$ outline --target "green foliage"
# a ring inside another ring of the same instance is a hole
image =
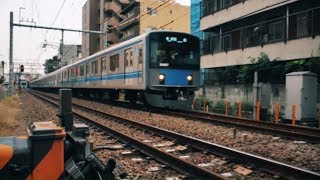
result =
[[[254,79],[254,72],[258,70],[258,81],[266,83],[267,82],[285,82],[285,76],[287,73],[301,71],[310,71],[317,74],[320,83],[320,57],[312,57],[308,59],[304,59],[298,60],[288,61],[270,60],[268,56],[264,53],[261,53],[259,57],[251,59],[251,64],[244,65],[240,66],[229,66],[227,67],[210,69],[205,75],[205,85],[211,85],[217,83],[249,83],[253,83]]]
[[[296,60],[288,62],[285,66],[285,73],[288,73],[298,71],[302,71],[304,70],[305,60],[303,59],[301,60]]]
[[[252,64],[242,66],[242,67],[240,70],[238,77],[240,82],[253,82],[254,78],[254,72],[257,71],[259,72],[259,76],[263,77],[268,74],[271,68],[271,65],[269,57],[264,53],[262,52],[258,58],[252,58],[251,61]]]
[[[59,65],[60,59],[59,60],[57,56],[53,56],[53,58],[52,59],[48,59],[46,60],[44,65],[45,67],[45,74],[51,73],[52,72],[58,69],[59,69]]]
[[[216,103],[213,107],[214,110],[225,110],[225,102],[223,101],[220,101],[216,102]]]
[[[253,109],[253,104],[250,102],[243,102],[242,105],[242,110],[245,111],[252,111]]]

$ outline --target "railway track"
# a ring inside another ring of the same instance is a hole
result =
[[[210,153],[216,156],[227,158],[228,163],[247,165],[256,170],[266,172],[276,176],[290,179],[295,178],[302,178],[315,179],[320,177],[320,174],[275,161],[229,148],[216,144],[207,142],[202,140],[190,137],[163,129],[158,128],[139,123],[135,121],[130,120],[112,115],[107,114],[98,110],[90,109],[82,105],[74,104],[74,106],[82,110],[79,111],[89,111],[97,115],[110,118],[114,121],[117,121],[136,128],[136,130],[141,129],[145,132],[148,132],[171,140],[171,142],[177,143],[189,148],[199,150],[198,152]],[[200,166],[199,164],[191,163],[158,148],[156,148],[147,143],[143,142],[105,126],[103,123],[95,121],[78,113],[75,112],[75,115],[104,131],[114,135],[119,139],[135,147],[144,153],[154,157],[159,161],[169,165],[180,172],[184,172],[192,176],[198,176],[223,179],[224,177],[220,175],[220,173],[213,172]],[[56,100],[52,97],[49,99],[42,96],[45,99],[56,105],[57,105]]]
[[[155,112],[159,113],[172,115],[185,118],[186,119],[194,120],[198,120],[209,123],[219,124],[226,125],[232,127],[236,127],[248,130],[251,130],[263,133],[286,137],[286,138],[290,139],[301,140],[314,143],[320,143],[320,129],[316,128],[312,128],[299,126],[295,126],[283,124],[277,124],[269,122],[260,121],[256,121],[251,119],[241,118],[236,117],[210,113],[206,113],[195,111],[180,111],[162,110],[156,109]]]

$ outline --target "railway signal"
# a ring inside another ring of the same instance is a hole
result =
[[[24,65],[20,65],[20,72],[24,72]]]

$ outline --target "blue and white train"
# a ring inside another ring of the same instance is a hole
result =
[[[199,39],[192,35],[180,32],[164,31],[152,31],[111,47],[58,70],[33,81],[29,84],[31,88],[42,89],[48,89],[71,88],[74,94],[84,95],[115,100],[119,98],[119,94],[127,100],[134,102],[141,101],[149,105],[157,107],[166,107],[182,109],[190,108],[194,97],[194,92],[199,88],[200,82],[200,50]]]

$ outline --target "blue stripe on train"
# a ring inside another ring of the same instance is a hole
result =
[[[71,79],[67,81],[59,82],[62,83],[79,82],[87,82],[103,80],[124,80],[125,78],[129,79],[136,78],[141,78],[142,76],[142,71],[134,71],[136,72],[125,73],[113,74],[109,75],[105,75],[101,77],[100,76],[96,77],[84,77],[76,79]]]

